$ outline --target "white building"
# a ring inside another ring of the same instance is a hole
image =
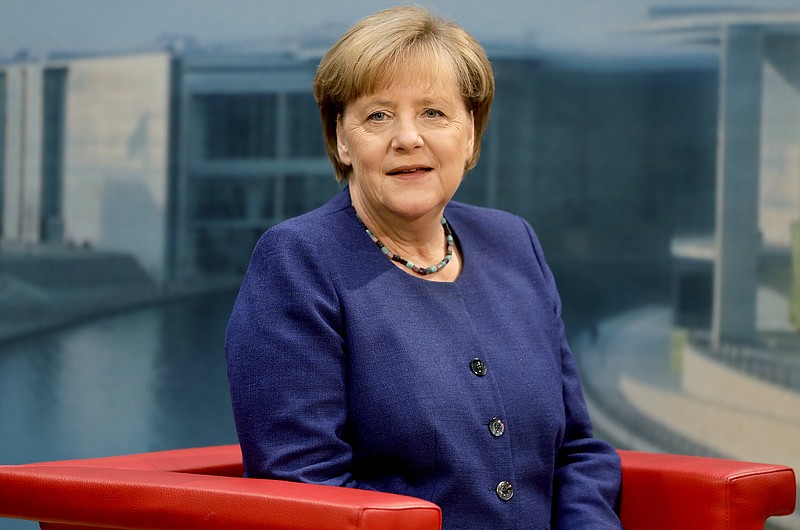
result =
[[[33,244],[54,242],[133,254],[155,280],[165,282],[206,274],[240,273],[258,234],[275,222],[320,204],[337,189],[322,144],[316,107],[310,92],[314,63],[283,57],[177,56],[165,51],[141,54],[68,59],[0,66],[0,101],[4,100],[2,156],[2,240]]]

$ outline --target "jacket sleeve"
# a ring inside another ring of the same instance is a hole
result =
[[[582,393],[575,363],[563,333],[562,324],[562,376],[566,426],[564,436],[556,458],[554,481],[554,492],[553,529],[622,529],[616,512],[621,480],[621,469],[618,454],[610,445],[593,437],[592,426]]]
[[[345,439],[346,411],[346,365],[341,311],[331,277],[335,270],[322,256],[318,255],[308,238],[290,226],[281,225],[264,234],[254,250],[249,267],[232,311],[226,334],[226,356],[234,417],[242,451],[246,476],[272,478],[321,484],[353,486],[351,471],[352,449]]]
[[[556,455],[553,490],[552,528],[565,530],[579,529],[608,530],[622,528],[616,511],[621,481],[621,467],[619,457],[613,447],[593,437],[591,421],[582,391],[578,371],[566,337],[561,311],[561,302],[552,273],[545,261],[541,247],[531,227],[526,223],[538,262],[544,274],[552,300],[555,332],[559,338],[562,374],[562,390],[565,419],[565,431]]]

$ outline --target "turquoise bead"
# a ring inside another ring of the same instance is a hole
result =
[[[445,258],[436,265],[433,265],[424,269],[416,266],[411,262],[404,259],[394,254],[374,235],[370,229],[366,227],[356,212],[356,216],[367,234],[378,247],[382,253],[390,259],[403,264],[408,268],[416,272],[421,275],[425,275],[437,272],[441,270],[450,262],[453,255],[454,247],[454,239],[450,228],[444,216],[441,217],[440,222],[443,225],[446,238],[447,250]]]

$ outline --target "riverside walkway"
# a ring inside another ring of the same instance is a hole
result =
[[[585,390],[598,431],[616,446],[642,450],[697,454],[787,465],[800,472],[800,392],[747,373],[708,353],[701,341],[687,340],[687,334],[672,328],[670,307],[665,306],[645,306],[612,317],[573,340],[572,346],[582,371]],[[769,528],[800,530],[800,514],[792,517],[771,519]],[[800,339],[795,351],[800,351]]]

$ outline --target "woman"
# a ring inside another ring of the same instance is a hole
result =
[[[230,320],[226,347],[234,413],[247,475],[393,492],[431,500],[442,508],[444,529],[620,528],[614,508],[621,477],[615,450],[593,437],[575,366],[565,339],[556,287],[533,231],[525,221],[507,213],[450,202],[466,172],[476,164],[494,90],[492,69],[481,46],[461,28],[414,6],[379,12],[357,23],[323,56],[314,83],[328,152],[343,190],[323,207],[269,229],[257,245]]]

